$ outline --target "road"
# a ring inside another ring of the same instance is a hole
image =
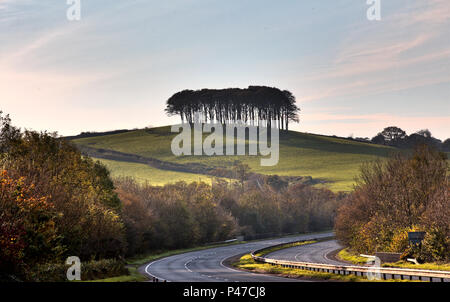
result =
[[[320,263],[336,265],[349,265],[348,263],[340,262],[329,258],[326,255],[342,247],[334,240],[329,240],[331,241],[326,241],[300,246],[279,250],[265,255],[265,257],[280,260],[296,261],[303,262]]]
[[[333,236],[332,232],[329,233],[311,234],[260,241],[226,246],[176,255],[164,258],[147,264],[139,268],[140,272],[149,276],[150,278],[155,277],[162,281],[164,280],[172,282],[306,282],[303,280],[295,279],[291,279],[275,276],[258,274],[236,270],[225,266],[222,262],[231,257],[248,253],[256,250],[278,244],[299,240],[306,240]]]

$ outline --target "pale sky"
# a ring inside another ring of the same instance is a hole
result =
[[[366,0],[293,1],[255,0],[114,0],[81,0],[81,20],[69,22],[66,17],[67,0],[0,0],[0,110],[10,114],[15,125],[31,129],[57,131],[62,135],[78,134],[83,131],[99,131],[173,124],[179,121],[177,117],[167,117],[164,112],[165,102],[172,94],[183,89],[243,87],[250,85],[269,85],[293,91],[301,110],[301,123],[291,129],[313,133],[346,136],[371,137],[387,126],[396,125],[411,133],[427,127],[438,139],[450,138],[450,0],[381,0],[381,21],[368,21]]]

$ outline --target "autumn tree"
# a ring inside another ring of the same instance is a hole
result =
[[[355,190],[339,209],[335,227],[338,238],[346,245],[362,253],[372,253],[376,251],[382,251],[405,252],[407,244],[407,230],[419,230],[441,235],[432,244],[436,244],[446,247],[441,250],[441,257],[449,254],[448,245],[448,228],[449,212],[445,210],[440,212],[435,209],[444,209],[449,204],[447,195],[448,189],[448,166],[445,155],[431,149],[425,145],[417,148],[413,154],[397,154],[385,162],[377,162],[362,166],[361,175]],[[396,242],[397,238],[402,238],[403,244]],[[442,221],[446,221],[443,226]]]
[[[16,178],[11,177],[6,170],[0,170],[0,271],[4,273],[17,274],[25,278],[28,270],[38,263],[43,263],[50,260],[54,261],[60,258],[65,250],[61,243],[61,239],[58,233],[56,221],[57,215],[53,204],[49,202],[49,196],[41,196],[37,193],[34,184],[27,184],[26,179],[22,177]]]
[[[57,215],[55,223],[63,244],[67,249],[67,254],[76,255],[84,259],[111,257],[117,257],[123,254],[125,248],[123,224],[120,217],[121,204],[114,190],[114,186],[107,170],[102,164],[82,155],[75,147],[65,140],[47,132],[20,131],[11,125],[9,118],[0,117],[2,128],[0,132],[0,149],[4,151],[0,156],[0,164],[13,179],[23,179],[25,186],[33,186],[35,194],[39,196],[47,196]]]

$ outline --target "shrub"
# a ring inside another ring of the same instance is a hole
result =
[[[59,259],[64,250],[57,232],[56,223],[56,213],[53,204],[49,203],[47,195],[42,197],[36,194],[35,185],[27,185],[24,178],[15,179],[9,176],[7,170],[0,170],[0,271],[7,273],[23,275],[24,268],[49,259]]]
[[[84,281],[114,277],[128,274],[128,270],[125,266],[125,262],[121,260],[111,259],[102,259],[102,260],[83,262],[81,264],[81,280]],[[70,266],[63,263],[47,263],[36,266],[30,274],[31,280],[38,282],[63,282],[68,281],[66,274]]]
[[[68,255],[77,255],[83,260],[122,257],[126,247],[123,222],[120,216],[121,205],[108,171],[102,164],[82,155],[73,145],[53,134],[42,132],[26,131],[22,132],[11,125],[9,117],[2,117],[0,111],[0,171],[5,171],[1,173],[0,209],[0,267],[3,271],[11,272],[25,278],[35,265],[59,260]]]
[[[396,154],[386,162],[377,162],[363,166],[361,170],[361,176],[355,191],[349,196],[338,210],[337,218],[335,223],[336,233],[340,241],[361,253],[372,253],[376,251],[383,251],[402,252],[406,255],[413,254],[428,261],[448,259],[450,252],[448,239],[450,234],[450,227],[448,223],[450,216],[450,206],[448,196],[449,189],[447,172],[448,168],[446,156],[425,146],[416,149],[413,154]],[[407,233],[413,230],[426,231],[426,237],[421,247],[408,247]]]

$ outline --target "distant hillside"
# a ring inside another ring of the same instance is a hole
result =
[[[177,134],[170,132],[170,126],[146,129],[127,131],[110,134],[98,134],[92,137],[76,138],[72,141],[91,156],[103,159],[114,175],[128,175],[157,184],[167,183],[185,179],[189,181],[208,178],[204,175],[217,168],[231,169],[237,159],[251,167],[253,172],[264,174],[277,174],[283,176],[310,176],[321,184],[335,191],[348,191],[352,188],[361,163],[387,157],[396,148],[354,141],[347,139],[289,131],[280,133],[280,159],[278,165],[271,167],[261,167],[259,156],[187,156],[177,157],[172,154],[170,146],[172,138]]]

